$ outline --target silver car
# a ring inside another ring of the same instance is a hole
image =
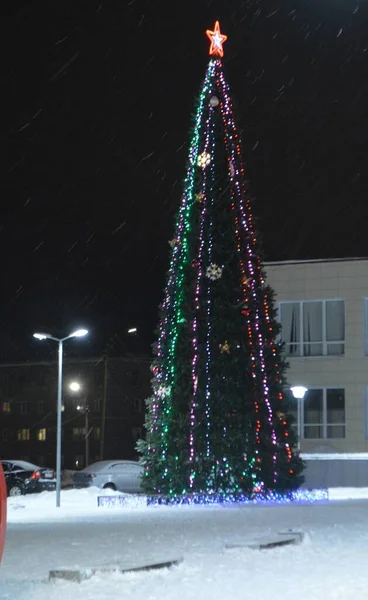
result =
[[[107,461],[100,461],[92,464],[80,471],[73,474],[73,488],[82,488],[94,486],[105,489],[109,489],[129,493],[137,493],[142,492],[141,484],[141,480],[143,472],[143,468],[138,462],[126,460],[111,460]]]

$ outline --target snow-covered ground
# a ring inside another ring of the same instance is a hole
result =
[[[277,600],[366,600],[368,592],[368,502],[364,500],[336,501],[318,504],[209,507],[151,507],[97,509],[97,490],[62,492],[62,509],[54,509],[55,494],[10,499],[8,535],[3,564],[0,568],[0,600],[105,600],[110,597],[138,600],[263,600],[267,596]],[[96,567],[104,565],[132,564],[182,557],[185,562],[170,570],[98,576],[81,583],[46,583],[49,569],[61,567]],[[302,545],[260,551],[244,548],[226,551],[225,544],[241,542],[291,528],[308,534]]]

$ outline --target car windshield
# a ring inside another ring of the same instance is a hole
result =
[[[19,469],[27,471],[32,471],[37,470],[40,468],[39,467],[33,464],[26,461],[19,461],[15,460],[17,461],[9,461],[9,462],[13,467],[13,469]]]

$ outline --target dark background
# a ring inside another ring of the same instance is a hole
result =
[[[267,260],[356,256],[367,256],[368,7],[357,0],[251,0],[247,1],[175,0],[8,0],[1,10],[0,127],[1,140],[0,251],[1,262],[0,319],[0,360],[35,360],[56,350],[49,345],[31,341],[32,332],[41,329],[65,336],[75,325],[91,328],[89,340],[69,343],[69,354],[98,354],[105,350],[117,354],[138,350],[149,350],[168,263],[168,240],[173,236],[173,219],[181,196],[194,100],[198,93],[208,61],[208,41],[204,33],[218,19],[229,38],[225,46],[225,71],[233,93],[242,139],[247,172]],[[128,326],[138,326],[140,335],[133,339],[125,334]]]

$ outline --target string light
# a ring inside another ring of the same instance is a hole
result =
[[[308,503],[325,502],[329,501],[329,494],[328,489],[322,489],[306,490],[303,489],[283,494],[272,492],[266,494],[255,494],[250,497],[244,494],[229,493],[209,494],[192,494],[165,496],[147,496],[147,506],[156,506],[163,505],[167,506],[184,505],[212,505],[235,504],[277,504]]]

